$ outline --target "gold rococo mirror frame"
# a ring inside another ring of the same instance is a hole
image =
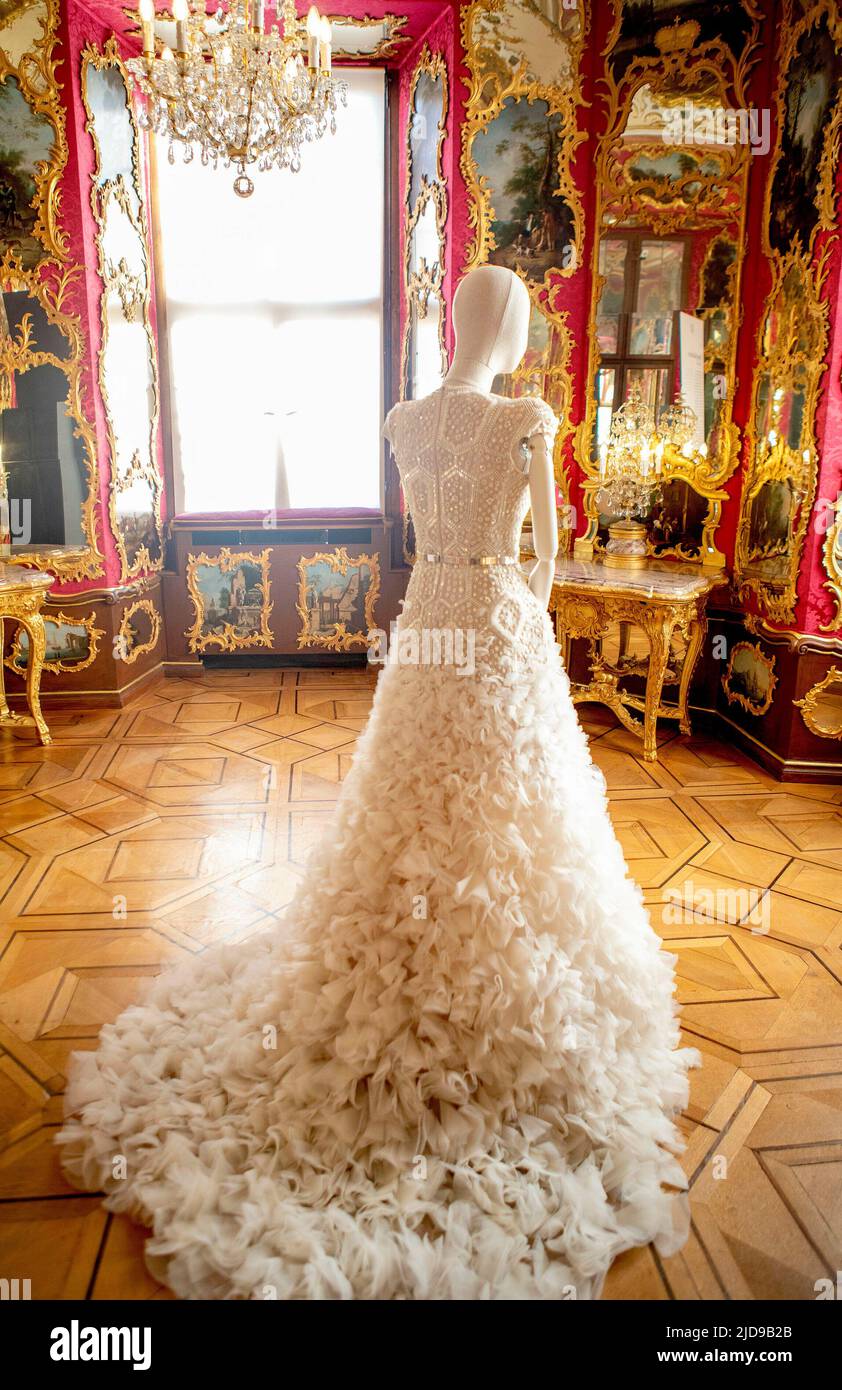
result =
[[[818,483],[818,455],[814,422],[824,378],[829,334],[829,305],[823,298],[830,248],[826,242],[817,259],[814,252],[819,234],[832,233],[836,227],[836,173],[842,129],[842,104],[838,103],[825,131],[814,201],[816,216],[805,246],[799,235],[785,255],[773,246],[769,234],[775,178],[782,156],[788,73],[803,38],[824,21],[837,47],[842,45],[842,16],[833,0],[807,0],[796,18],[791,0],[784,0],[778,55],[778,79],[774,95],[776,139],[766,183],[762,228],[763,248],[772,268],[772,282],[758,327],[750,414],[746,430],[747,460],[735,559],[735,575],[741,597],[754,592],[764,612],[773,622],[784,623],[795,618],[799,572]],[[801,420],[800,458],[790,460],[802,476],[803,492],[785,574],[776,580],[752,573],[749,546],[752,502],[765,483],[792,476],[787,467],[787,454],[795,454],[780,439],[774,448],[760,448],[756,425],[760,382],[763,377],[789,379],[795,366],[801,366],[808,377]],[[767,353],[764,342],[768,317],[778,306],[790,274],[797,277],[803,290],[792,310],[802,320],[806,316],[814,325],[815,340],[808,352],[799,352],[797,343],[777,344]],[[842,512],[837,498],[834,519],[826,535],[822,555],[834,611],[823,632],[836,631],[842,624]],[[805,451],[809,451],[808,467],[804,469]]]
[[[598,532],[600,519],[597,495],[603,485],[594,448],[597,405],[594,388],[601,359],[597,336],[597,314],[606,277],[599,274],[601,239],[632,213],[632,198],[639,190],[619,177],[623,166],[617,158],[637,94],[647,89],[666,106],[697,100],[729,110],[745,109],[747,78],[758,56],[759,20],[750,3],[744,6],[752,28],[739,58],[721,38],[694,47],[698,26],[691,21],[681,27],[666,27],[656,35],[660,54],[635,57],[616,82],[609,58],[621,31],[623,0],[613,0],[615,21],[601,56],[606,60],[602,80],[607,110],[603,133],[598,137],[594,171],[595,192],[594,235],[591,250],[591,299],[587,330],[588,346],[586,411],[574,435],[574,453],[582,471],[583,505],[587,521],[585,533],[576,540],[575,554],[585,558],[601,548]],[[661,482],[681,480],[708,503],[701,529],[700,554],[690,554],[683,545],[667,546],[646,538],[647,553],[721,567],[726,561],[715,540],[727,492],[725,485],[739,464],[741,437],[732,415],[736,381],[736,347],[741,310],[739,296],[745,249],[746,196],[751,150],[747,143],[730,146],[704,145],[705,155],[719,160],[723,178],[738,190],[738,212],[720,220],[712,214],[701,223],[691,221],[688,229],[707,227],[714,233],[707,255],[718,238],[726,235],[737,247],[730,279],[732,314],[725,359],[727,388],[716,428],[720,443],[717,457],[696,451],[689,457],[669,444],[664,447]],[[692,175],[701,186],[701,196],[679,207],[660,206],[653,195],[636,214],[641,233],[667,235],[687,226],[695,211],[717,206],[719,195],[716,177]],[[672,148],[666,140],[658,148],[662,155]]]
[[[819,629],[824,632],[835,631],[842,623],[842,492],[836,500],[834,508],[834,520],[828,530],[822,552],[822,560],[828,577],[823,587],[830,593],[834,606],[834,611],[828,623]]]
[[[84,541],[68,546],[67,557],[55,556],[56,546],[43,545],[44,557],[39,557],[37,549],[24,555],[9,554],[6,561],[54,573],[61,580],[71,581],[102,576],[105,572],[103,555],[99,547],[97,529],[98,477],[94,428],[88,423],[83,404],[83,364],[85,356],[85,342],[79,316],[68,312],[65,307],[69,290],[75,286],[81,274],[79,266],[61,267],[52,261],[45,276],[42,265],[34,275],[24,271],[15,253],[9,250],[0,262],[0,285],[26,292],[41,306],[49,323],[60,331],[68,345],[67,357],[63,358],[40,350],[25,315],[16,335],[0,339],[0,374],[25,371],[46,364],[58,368],[67,378],[68,388],[66,412],[74,424],[74,434],[83,444],[87,493],[81,508],[81,523]]]
[[[464,272],[485,263],[495,246],[491,225],[494,211],[487,179],[479,171],[472,152],[474,141],[504,109],[507,99],[546,102],[548,115],[560,115],[563,134],[556,172],[556,192],[569,205],[573,219],[573,244],[576,253],[568,265],[555,268],[554,276],[568,278],[580,267],[584,233],[584,212],[571,167],[577,146],[587,139],[587,132],[578,129],[577,112],[582,104],[580,62],[588,33],[588,14],[584,0],[575,0],[580,22],[577,40],[568,46],[570,81],[552,86],[530,79],[526,56],[514,70],[506,69],[495,53],[491,60],[477,33],[478,21],[487,15],[505,11],[505,0],[473,0],[461,8],[461,38],[465,63],[469,73],[468,91],[461,131],[461,169],[468,192],[468,224],[473,233],[466,246]]]
[[[55,131],[55,144],[51,160],[36,171],[37,219],[32,235],[45,247],[45,258],[32,268],[24,267],[14,250],[7,250],[0,260],[0,279],[31,295],[42,307],[50,323],[59,329],[69,344],[65,360],[38,351],[36,343],[19,339],[0,344],[0,366],[20,370],[46,362],[60,368],[68,378],[67,414],[74,421],[74,434],[84,443],[87,492],[81,507],[82,542],[68,546],[66,555],[56,555],[56,546],[45,545],[43,557],[36,550],[24,555],[11,554],[6,561],[54,574],[59,581],[73,582],[105,575],[104,557],[99,544],[97,513],[99,482],[94,429],[85,412],[83,374],[87,346],[80,315],[68,309],[68,295],[77,291],[81,267],[62,265],[68,258],[69,237],[60,225],[61,203],[60,183],[68,158],[65,111],[60,95],[63,88],[56,75],[60,0],[44,0],[46,19],[41,36],[14,66],[3,49],[3,29],[0,29],[0,81],[12,76],[32,109],[46,117]]]
[[[58,43],[58,25],[60,0],[43,0],[46,12],[46,24],[41,36],[27,52],[23,53],[16,66],[11,63],[3,47],[3,32],[13,21],[14,15],[0,29],[0,82],[10,77],[16,81],[24,98],[33,111],[46,117],[54,129],[55,145],[51,160],[40,165],[35,173],[37,205],[37,220],[31,235],[43,245],[46,256],[65,261],[68,253],[68,237],[59,224],[61,201],[60,181],[66,166],[68,155],[65,109],[60,97],[62,85],[57,79],[56,70],[62,60],[53,56]]]
[[[87,44],[81,55],[81,93],[86,114],[86,130],[91,138],[96,156],[90,196],[93,215],[97,226],[96,239],[99,277],[103,288],[100,297],[100,346],[98,356],[98,384],[104,408],[111,459],[111,474],[109,484],[109,524],[120,560],[122,582],[146,572],[160,572],[163,568],[164,539],[161,506],[163,483],[157,460],[157,448],[160,402],[157,352],[151,317],[151,272],[141,156],[141,137],[133,106],[131,80],[113,35],[101,49],[95,44]],[[118,448],[105,373],[109,330],[108,313],[109,295],[117,291],[128,322],[139,308],[148,348],[154,406],[150,415],[148,459],[142,459],[136,451],[129,468],[121,477],[118,464]],[[99,71],[111,67],[119,72],[126,90],[126,104],[132,139],[132,171],[137,210],[132,207],[122,176],[100,184],[103,160],[93,111],[88,100],[87,75],[90,68]],[[140,479],[149,482],[159,555],[153,560],[146,546],[141,546],[131,563],[117,513],[117,495]],[[144,265],[143,286],[128,283],[119,268],[106,263],[104,247],[108,207],[112,200],[117,202],[136,234]]]
[[[568,324],[568,310],[558,307],[557,298],[566,281],[582,268],[585,222],[580,192],[571,168],[577,147],[589,137],[578,125],[578,110],[585,104],[581,88],[581,62],[589,31],[589,9],[584,0],[574,0],[580,31],[567,45],[569,81],[549,85],[530,78],[527,57],[510,70],[484,45],[478,22],[486,15],[505,12],[506,0],[474,0],[462,6],[460,36],[469,79],[461,131],[460,167],[468,194],[468,225],[472,233],[465,248],[464,273],[488,261],[495,245],[491,229],[494,213],[491,190],[485,176],[480,174],[473,152],[474,142],[502,112],[508,99],[546,103],[548,116],[560,116],[563,133],[555,173],[556,191],[571,211],[573,256],[567,263],[551,268],[540,280],[520,271],[533,305],[547,320],[548,337],[555,333],[559,350],[544,363],[534,363],[529,372],[514,372],[513,385],[544,375],[544,393],[551,382],[560,420],[554,448],[554,478],[562,498],[569,501],[570,482],[563,460],[572,429],[570,418],[573,390],[570,369],[573,341]],[[560,537],[563,550],[569,549],[569,531]]]
[[[441,295],[445,271],[446,240],[445,233],[448,211],[448,195],[442,160],[449,108],[449,90],[447,68],[443,53],[433,51],[425,44],[411,75],[408,98],[406,144],[405,153],[406,183],[403,212],[404,224],[403,270],[406,305],[406,319],[401,347],[400,398],[406,400],[409,383],[409,355],[412,326],[412,308],[422,319],[426,316],[430,295]],[[413,168],[412,133],[416,94],[419,82],[423,74],[442,83],[442,103],[436,126],[435,181],[431,184],[423,174],[415,206],[411,202]],[[411,264],[412,237],[429,202],[433,204],[436,228],[439,240],[439,258],[436,267],[428,267],[422,259],[421,269],[414,270]],[[438,333],[443,375],[447,368],[445,304],[442,299]]]
[[[825,359],[829,329],[829,304],[822,294],[831,249],[828,245],[815,268],[810,266],[809,255],[797,249],[784,258],[776,258],[773,265],[774,281],[757,332],[756,361],[749,418],[746,428],[747,462],[735,551],[735,579],[741,599],[754,591],[771,620],[781,623],[794,619],[800,563],[817,489],[818,465],[815,418],[820,390],[827,365]],[[786,573],[776,579],[752,571],[753,559],[750,553],[752,506],[762,489],[771,483],[792,481],[795,477],[802,481],[801,497],[786,564]],[[799,370],[806,382],[797,449],[789,446],[780,432],[774,444],[758,437],[757,416],[760,385],[763,378],[783,391],[792,385]],[[788,320],[794,329],[773,344],[766,341],[769,321],[774,312],[785,326]],[[814,337],[807,347],[800,345],[795,335],[795,324],[808,325]],[[801,291],[794,295],[788,287],[793,280]]]

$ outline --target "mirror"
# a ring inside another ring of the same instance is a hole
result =
[[[769,300],[761,334],[761,360],[754,379],[753,446],[752,465],[743,492],[734,566],[742,589],[757,588],[780,619],[794,610],[798,561],[805,538],[816,485],[817,459],[813,424],[827,338],[827,306],[806,267],[798,260],[790,263]]]
[[[0,473],[8,493],[8,526],[1,528],[11,541],[10,558],[53,572],[65,582],[103,575],[103,557],[99,550],[95,508],[98,489],[94,432],[86,417],[81,378],[85,349],[80,317],[69,309],[83,272],[67,260],[68,236],[57,225],[59,186],[68,156],[64,113],[56,71],[60,6],[52,0],[0,0],[0,299]]]
[[[90,130],[95,145],[97,165],[95,179],[100,186],[122,180],[133,211],[138,214],[141,206],[137,186],[139,144],[128,90],[119,63],[109,62],[95,66],[97,56],[94,50],[87,53],[84,74],[84,95]]]
[[[163,541],[160,508],[161,483],[157,455],[158,395],[156,354],[150,316],[150,282],[144,213],[139,192],[138,138],[121,60],[112,39],[101,54],[95,47],[85,50],[83,66],[83,92],[96,154],[94,209],[97,222],[97,244],[102,291],[100,301],[102,336],[99,357],[100,389],[106,413],[111,454],[110,519],[125,580],[145,570],[162,567]]]
[[[0,296],[0,466],[5,471],[12,545],[84,545],[83,507],[88,491],[86,448],[70,405],[71,389],[71,344],[55,322],[51,322],[43,304],[21,282],[5,279]]]
[[[818,464],[814,421],[828,359],[829,308],[822,291],[828,269],[827,250],[816,254],[817,234],[834,228],[837,214],[836,173],[842,93],[842,61],[833,17],[819,5],[795,16],[783,32],[779,54],[780,78],[787,99],[782,105],[760,230],[773,277],[763,310],[759,360],[753,376],[749,455],[746,464],[735,555],[735,573],[741,599],[754,591],[764,615],[775,622],[789,624],[796,616],[798,576],[817,488]],[[822,552],[838,614],[840,590],[834,575],[834,540],[837,522],[832,524]]]
[[[442,291],[445,266],[445,233],[447,218],[447,195],[441,160],[448,105],[447,76],[443,57],[424,46],[410,81],[407,146],[407,190],[405,210],[405,248],[404,285],[407,308],[407,317],[402,348],[401,389],[403,398],[419,398],[438,387],[447,369],[445,334],[445,309]]]
[[[527,347],[521,362],[513,373],[497,375],[492,386],[493,392],[506,397],[537,395],[546,401],[558,416],[565,417],[569,402],[568,380],[566,366],[570,343],[565,323],[535,301],[534,296],[530,312]]]
[[[411,108],[408,126],[409,154],[408,164],[409,176],[408,203],[410,208],[416,208],[423,186],[433,186],[441,177],[440,159],[447,105],[446,74],[443,64],[431,60],[416,71],[411,100]]]
[[[437,200],[430,196],[425,199],[412,223],[409,238],[409,267],[410,279],[419,279],[426,272],[440,279],[443,269],[442,261],[444,249],[442,231],[437,209]]]
[[[425,299],[414,301],[411,306],[409,325],[408,398],[416,399],[429,394],[441,384],[447,359],[443,356],[443,337],[444,309],[440,294],[432,291]]]
[[[695,76],[692,56],[682,46],[699,36],[689,30],[681,42],[681,65],[665,60],[663,70],[639,67],[634,45],[667,41],[660,27],[646,39],[644,18],[624,9],[620,37],[609,62],[618,82],[609,129],[601,143],[596,161],[598,242],[592,306],[591,393],[585,422],[578,433],[577,451],[586,473],[585,502],[590,526],[576,553],[602,551],[608,543],[608,527],[621,516],[604,482],[614,414],[636,395],[655,423],[651,446],[659,445],[656,486],[642,489],[633,519],[644,524],[646,553],[717,565],[725,563],[715,541],[726,481],[738,463],[739,439],[732,421],[736,335],[750,141],[740,139],[739,112],[730,102],[724,74],[714,86],[708,70]],[[682,442],[669,430],[671,408],[678,399],[690,411]]]

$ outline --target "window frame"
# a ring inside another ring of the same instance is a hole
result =
[[[175,511],[175,471],[173,437],[173,392],[165,266],[158,180],[160,153],[155,139],[146,135],[147,198],[149,210],[149,234],[152,268],[152,324],[158,351],[159,385],[159,426],[164,466],[163,520],[186,519],[204,514]],[[396,399],[395,388],[400,376],[394,365],[400,339],[400,300],[393,288],[399,285],[399,250],[394,241],[399,227],[396,211],[399,205],[399,171],[395,153],[400,148],[398,138],[397,69],[386,67],[384,74],[384,162],[383,175],[384,213],[382,259],[382,338],[381,399],[384,417]],[[394,505],[389,473],[396,468],[386,446],[381,453],[379,473],[379,507],[375,516],[373,508],[360,507],[359,512],[370,522],[381,523],[390,516],[390,501]],[[300,524],[302,514],[317,520],[332,520],[332,508],[318,507],[277,512],[277,529]],[[253,512],[233,509],[217,512],[220,521],[245,522]],[[272,177],[271,170],[262,177]]]
[[[631,323],[639,287],[642,243],[646,241],[681,242],[683,247],[682,256],[681,294],[682,304],[687,304],[690,283],[692,238],[687,232],[677,232],[664,235],[649,227],[612,227],[603,231],[600,241],[622,240],[626,242],[626,267],[632,271],[624,275],[623,306],[618,316],[617,353],[599,353],[597,372],[603,368],[614,371],[614,393],[612,407],[612,416],[626,400],[625,386],[629,369],[668,369],[668,400],[673,400],[678,363],[677,333],[674,333],[670,352],[654,355],[637,355],[628,353]]]

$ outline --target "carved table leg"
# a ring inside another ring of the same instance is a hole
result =
[[[681,733],[687,735],[692,734],[688,706],[690,685],[695,667],[701,650],[707,626],[705,614],[697,612],[688,626],[687,637],[687,645],[680,678],[678,702],[680,718],[679,725]]]
[[[34,613],[19,621],[29,635],[29,653],[26,671],[26,690],[29,709],[41,743],[45,746],[52,742],[48,727],[42,715],[40,704],[40,682],[45,658],[46,640],[44,619],[40,613]]]
[[[669,659],[673,623],[671,617],[648,623],[646,628],[650,649],[645,697],[644,726],[644,761],[657,761],[657,723],[665,676]]]

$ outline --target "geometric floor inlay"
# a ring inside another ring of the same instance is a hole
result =
[[[371,670],[218,669],[161,681],[124,710],[51,713],[52,746],[37,748],[27,731],[0,733],[0,1207],[0,1277],[25,1270],[35,1298],[168,1298],[143,1266],[143,1231],[67,1188],[52,1146],[69,1053],[93,1045],[101,1027],[136,1000],[160,968],[222,940],[234,944],[275,925],[325,827],[371,705],[375,679]],[[646,1247],[621,1256],[607,1277],[605,1299],[814,1299],[818,1282],[842,1269],[842,787],[782,786],[730,746],[665,730],[657,763],[643,763],[639,742],[599,706],[577,709],[608,787],[611,815],[632,874],[641,886],[653,925],[676,958],[684,1040],[702,1052],[681,1126],[688,1145],[682,1161],[691,1183],[691,1235],[683,1251],[667,1260]]]

